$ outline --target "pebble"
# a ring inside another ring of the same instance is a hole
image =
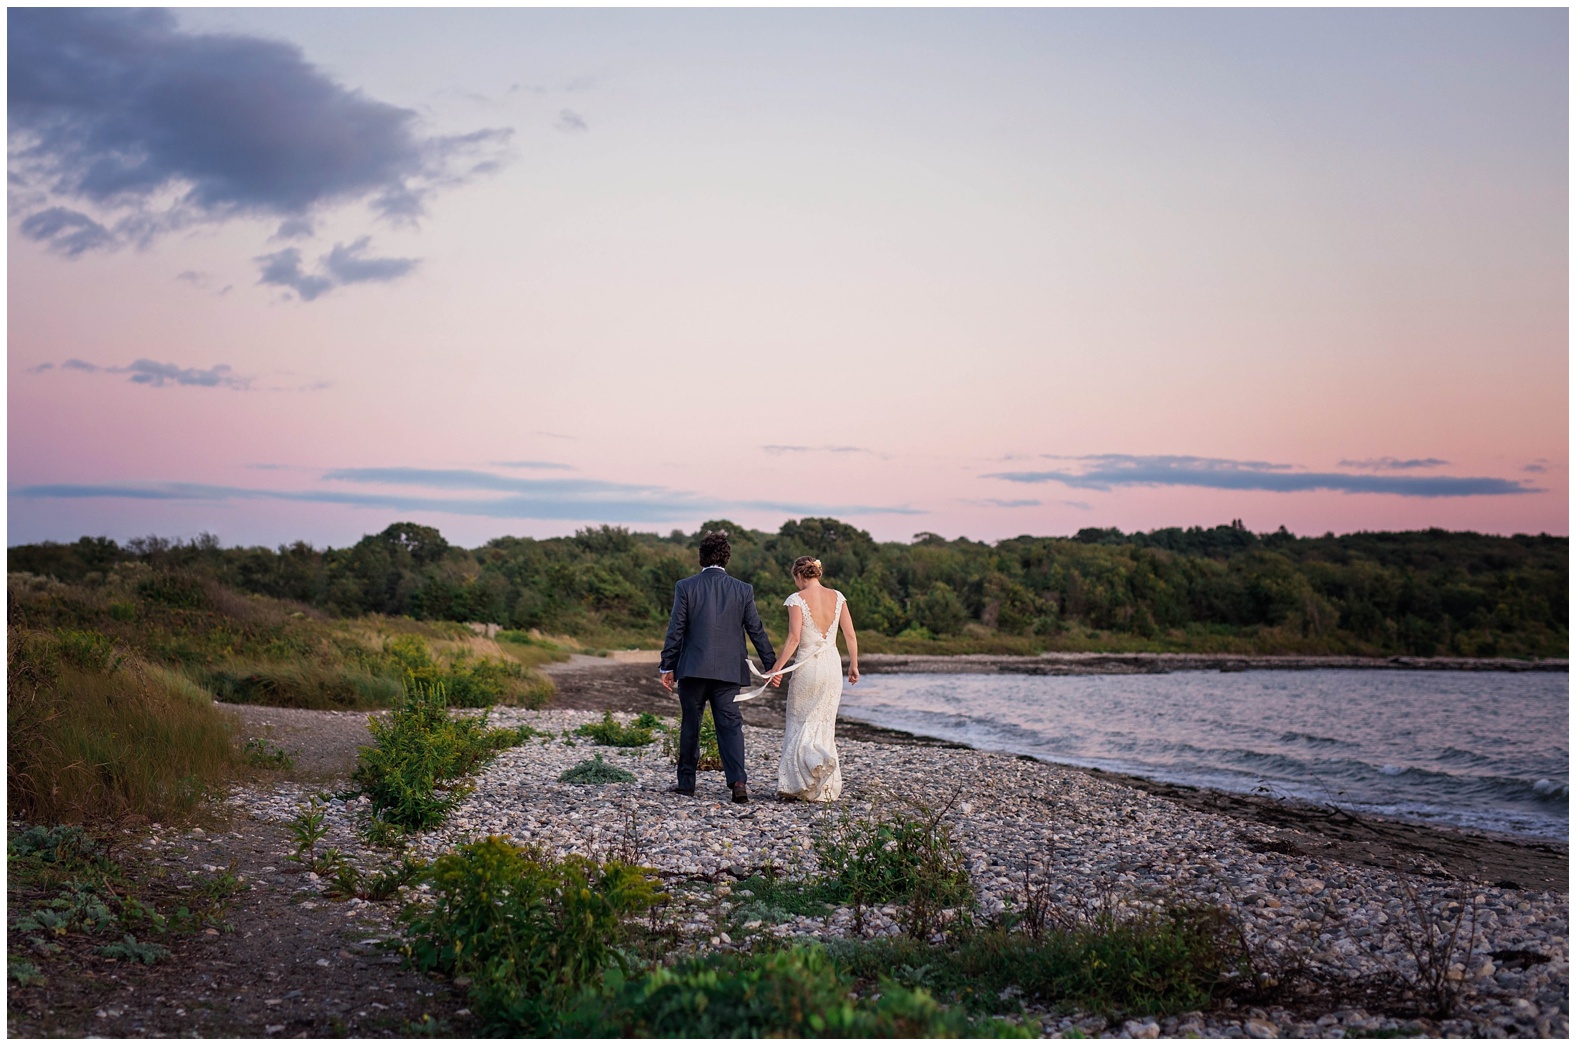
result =
[[[1267,955],[1304,955],[1351,979],[1415,974],[1404,931],[1424,911],[1430,919],[1445,920],[1459,903],[1475,904],[1478,918],[1471,959],[1458,972],[1465,995],[1456,1018],[1433,1025],[1444,1036],[1569,1036],[1568,898],[1563,893],[1460,884],[1255,846],[1260,828],[1228,817],[1196,811],[1074,770],[999,753],[838,740],[846,791],[834,805],[774,801],[780,731],[744,727],[753,803],[731,804],[720,773],[702,772],[694,799],[671,795],[674,769],[657,744],[635,750],[534,740],[500,753],[442,827],[412,837],[412,852],[428,858],[491,833],[540,846],[553,855],[628,856],[660,873],[691,946],[748,947],[751,936],[828,938],[853,935],[852,911],[730,924],[745,940],[723,937],[713,906],[740,902],[721,880],[746,878],[770,863],[780,875],[807,876],[819,871],[812,842],[820,828],[843,815],[880,815],[905,799],[950,806],[946,820],[966,859],[984,917],[1019,904],[1025,873],[1049,884],[1056,902],[1075,909],[1107,895],[1118,910],[1141,911],[1183,898],[1226,908],[1239,920],[1249,945]],[[1353,1010],[1316,1016],[1273,1010],[1232,1018],[1229,1013],[1189,1014],[1165,1030],[1150,1017],[1109,1028],[1098,1016],[1064,1015],[1047,1024],[1046,1034],[1124,1037],[1274,1038],[1407,1032],[1416,1022]],[[328,801],[324,842],[368,867],[388,857],[364,845],[355,831],[370,806],[364,797]],[[288,823],[317,791],[306,784],[236,789],[229,803],[261,820]],[[526,724],[554,735],[600,718],[599,712],[499,709],[491,715],[494,726]],[[634,783],[586,786],[560,784],[560,773],[593,754],[635,775]],[[866,934],[896,934],[896,907],[865,912]],[[1547,963],[1494,964],[1495,951],[1532,951],[1550,957]]]

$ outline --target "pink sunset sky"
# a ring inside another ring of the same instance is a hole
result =
[[[466,546],[505,534],[549,536],[604,522],[664,532],[721,517],[773,531],[787,518],[832,514],[892,541],[923,531],[978,539],[1244,521],[1250,529],[1314,533],[1421,527],[1568,534],[1568,82],[1566,10],[181,10],[165,12],[10,10],[9,543],[213,532],[226,544],[349,543],[398,519],[431,524]]]

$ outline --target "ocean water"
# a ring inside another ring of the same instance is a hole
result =
[[[995,750],[1211,788],[1330,803],[1348,810],[1532,836],[1569,839],[1569,675],[1562,673],[1325,670],[1265,672],[1180,672],[1158,675],[1063,676],[872,674],[845,688],[840,713],[856,720]]]

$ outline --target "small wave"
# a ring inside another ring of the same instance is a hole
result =
[[[1543,797],[1562,799],[1568,799],[1568,784],[1563,784],[1546,779],[1540,779],[1534,783],[1532,787],[1534,792]]]
[[[1388,776],[1400,776],[1406,773],[1406,768],[1390,764],[1385,764],[1380,767],[1378,772],[1383,775]]]
[[[1300,742],[1312,745],[1345,745],[1349,743],[1339,739],[1313,734],[1291,731],[1287,731],[1282,734],[1279,739],[1281,743],[1295,743]]]

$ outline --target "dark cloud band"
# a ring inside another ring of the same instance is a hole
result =
[[[341,469],[323,475],[324,481],[494,493],[495,497],[442,496],[424,492],[377,492],[325,489],[291,491],[195,484],[53,484],[24,486],[11,491],[11,497],[27,500],[113,498],[147,500],[221,502],[241,500],[271,500],[385,509],[396,511],[427,511],[507,519],[590,520],[635,523],[676,522],[746,510],[778,512],[788,515],[920,515],[924,511],[905,506],[817,505],[711,499],[659,487],[576,479],[521,479],[477,471],[403,468]]]
[[[1079,489],[1103,490],[1135,486],[1179,486],[1242,491],[1297,492],[1321,490],[1431,498],[1440,497],[1497,496],[1542,492],[1539,487],[1495,477],[1460,477],[1300,471],[1289,465],[1185,456],[1098,455],[1060,459],[1074,462],[1076,470],[1019,471],[988,474],[984,477],[1028,484],[1052,482]]]

